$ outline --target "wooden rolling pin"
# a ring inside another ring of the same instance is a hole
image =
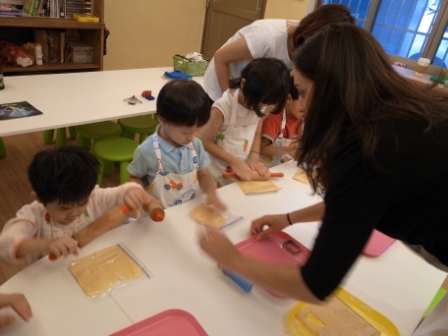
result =
[[[282,173],[270,173],[270,175],[266,175],[264,176],[255,171],[251,171],[251,180],[254,181],[266,181],[273,177],[282,177],[285,175]],[[223,173],[223,177],[226,178],[232,178],[239,179],[239,176],[233,173]]]
[[[78,246],[82,247],[86,245],[104,233],[117,227],[121,225],[126,219],[126,213],[130,211],[130,208],[126,205],[122,205],[124,206],[118,207],[118,206],[113,208],[108,212],[94,221],[92,223],[73,234],[72,238],[78,242]],[[150,216],[153,220],[158,222],[164,220],[164,210],[158,206],[155,206],[150,209]],[[58,258],[53,253],[49,253],[49,260],[55,260]]]

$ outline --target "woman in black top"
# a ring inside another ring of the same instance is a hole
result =
[[[317,303],[326,298],[340,283],[362,251],[374,228],[410,245],[421,245],[429,256],[435,257],[439,267],[448,269],[448,168],[448,95],[436,90],[418,87],[406,81],[394,71],[380,45],[369,32],[353,25],[336,25],[324,29],[309,39],[297,50],[294,60],[294,81],[306,110],[305,127],[297,157],[299,163],[306,162],[308,167],[319,166],[315,177],[310,169],[307,173],[314,190],[324,193],[324,202],[289,214],[264,216],[254,221],[251,227],[252,234],[261,236],[286,228],[291,223],[323,221],[308,262],[299,269],[289,266],[269,266],[244,257],[223,235],[216,233],[201,239],[201,247],[214,259],[247,279],[264,287],[302,301]]]

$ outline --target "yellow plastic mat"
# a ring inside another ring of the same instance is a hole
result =
[[[339,287],[333,293],[336,298],[357,315],[372,328],[367,328],[365,335],[396,336],[400,335],[399,331],[391,321],[356,297]],[[290,310],[286,318],[287,332],[292,336],[308,336],[331,335],[340,335],[340,331],[336,331],[338,328],[334,326],[325,328],[325,322],[321,321],[318,317],[313,314],[307,317],[305,322],[299,318],[299,315],[312,305],[306,303],[300,302]],[[348,333],[361,336],[361,334],[352,330]],[[336,319],[343,322],[343,317]],[[344,336],[348,335],[346,332]]]

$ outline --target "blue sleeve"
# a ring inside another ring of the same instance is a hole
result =
[[[146,185],[151,183],[155,176],[157,172],[157,159],[154,150],[152,150],[148,147],[148,143],[146,141],[138,147],[134,154],[134,157],[128,167],[128,172],[132,175],[142,178]]]
[[[193,142],[198,158],[199,170],[202,170],[208,167],[210,163],[210,159],[208,153],[206,152],[200,139],[195,138]]]

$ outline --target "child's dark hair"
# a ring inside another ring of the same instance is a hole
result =
[[[210,117],[211,104],[207,95],[201,85],[194,81],[190,80],[172,80],[163,86],[158,95],[156,108],[158,116],[162,117],[166,122],[178,126],[183,126],[190,127],[195,126],[202,127],[207,123]]]
[[[28,176],[33,189],[36,193],[40,201],[45,205],[54,201],[58,201],[63,204],[67,204],[78,203],[84,201],[88,198],[95,186],[100,168],[100,164],[95,156],[82,147],[73,145],[67,145],[45,150],[36,154],[28,168]]]
[[[290,87],[289,94],[293,100],[298,100],[299,96],[299,93],[297,87],[296,87],[294,82],[294,78],[295,77],[291,76],[290,81]]]
[[[242,87],[242,91],[245,101],[246,107],[254,111],[260,118],[264,116],[259,107],[260,104],[278,104],[276,108],[270,114],[278,114],[283,110],[286,104],[290,85],[290,73],[285,64],[280,60],[272,58],[259,58],[251,61],[243,70],[239,79],[230,81],[230,88]],[[242,79],[246,80],[242,86]]]

